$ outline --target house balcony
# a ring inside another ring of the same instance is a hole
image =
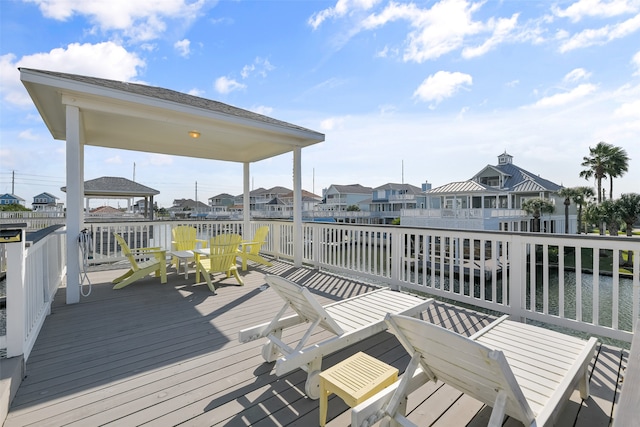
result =
[[[501,313],[582,336],[597,335],[601,341],[590,369],[591,397],[583,402],[576,391],[564,406],[557,425],[608,426],[616,414],[621,384],[620,371],[625,369],[640,304],[640,241],[636,238],[500,233],[309,223],[303,224],[303,267],[293,266],[293,230],[291,222],[253,222],[251,228],[267,224],[271,229],[263,253],[274,260],[271,268],[252,264],[242,275],[246,284],[241,287],[222,276],[216,296],[205,285],[170,268],[166,285],[151,276],[115,291],[110,282],[127,268],[111,235],[117,231],[134,247],[170,245],[173,222],[93,223],[92,265],[79,304],[65,305],[63,229],[33,243],[25,249],[25,295],[38,300],[25,302],[25,325],[42,324],[37,328],[25,327],[25,339],[16,340],[8,335],[7,342],[31,347],[23,349],[27,375],[17,391],[5,422],[5,427],[32,425],[258,425],[317,425],[319,402],[304,397],[305,372],[298,370],[279,377],[261,357],[261,342],[238,343],[238,330],[271,320],[283,304],[277,295],[265,288],[264,273],[283,275],[307,287],[322,304],[360,294],[381,285],[438,299],[422,317],[466,336],[476,332]],[[486,425],[490,408],[442,383],[428,383],[409,397],[407,417],[418,425]],[[361,350],[403,371],[411,358],[391,333],[383,332],[323,359],[323,370]],[[200,238],[226,232],[242,232],[242,222],[183,221],[197,228]],[[350,409],[335,395],[329,402],[329,426],[344,426],[350,423]],[[289,346],[305,332],[303,327],[282,338]],[[317,343],[329,337],[326,332],[315,332],[310,340]],[[6,244],[8,253],[16,249]]]

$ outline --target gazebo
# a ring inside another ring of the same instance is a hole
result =
[[[86,211],[89,212],[89,202],[91,198],[124,199],[128,201],[132,198],[144,198],[145,202],[145,217],[153,221],[153,214],[154,196],[160,194],[159,191],[136,182],[120,177],[102,177],[84,182],[84,195],[86,202]],[[62,192],[66,192],[66,186],[61,188]]]
[[[302,148],[324,141],[324,135],[312,130],[218,102],[163,88],[51,71],[19,68],[22,81],[54,139],[66,140],[67,209],[67,303],[79,303],[79,248],[76,242],[83,225],[84,146],[87,145],[243,163],[244,215],[245,230],[249,229],[249,208],[250,164],[288,152],[293,152],[294,222],[294,264],[300,266],[302,259],[301,163]]]

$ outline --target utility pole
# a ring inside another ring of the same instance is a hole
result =
[[[12,189],[11,194],[14,195],[15,193],[15,171],[12,171]]]

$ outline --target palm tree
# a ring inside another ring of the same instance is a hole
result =
[[[602,225],[604,221],[604,216],[605,216],[600,204],[594,203],[587,203],[584,216],[585,221],[590,225],[590,230],[594,224],[598,227],[600,236],[605,234],[605,229]]]
[[[582,217],[583,207],[587,204],[590,199],[594,197],[594,191],[592,187],[581,186],[577,187],[574,187],[575,192],[572,200],[578,207],[578,228],[577,232],[580,233],[582,230]]]
[[[610,153],[613,147],[612,145],[605,142],[600,142],[594,147],[589,147],[590,155],[584,157],[581,166],[588,168],[580,172],[579,176],[588,180],[594,178],[596,182],[598,199],[598,203],[601,203],[602,199],[602,190],[601,181],[607,177],[607,167]]]
[[[569,208],[571,201],[575,196],[576,192],[575,188],[561,188],[557,193],[560,197],[564,197],[565,215],[565,234],[569,234]]]
[[[612,200],[606,200],[601,203],[600,207],[603,213],[603,219],[609,232],[609,236],[617,236],[621,220],[621,212],[619,206],[617,202]]]
[[[606,172],[609,177],[610,185],[609,197],[612,201],[613,197],[613,177],[620,177],[629,170],[628,169],[629,158],[626,152],[623,148],[619,147],[612,146],[609,152],[609,158],[607,162],[606,168]]]
[[[632,236],[633,225],[640,216],[640,194],[632,193],[628,193],[626,194],[622,194],[620,199],[616,200],[622,221],[626,224],[626,236]]]
[[[554,204],[550,201],[546,199],[538,198],[531,198],[533,199],[528,199],[522,203],[522,209],[529,214],[533,215],[533,232],[540,232],[540,217],[542,213],[553,213],[555,209]]]

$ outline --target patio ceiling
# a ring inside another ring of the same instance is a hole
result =
[[[66,105],[79,107],[81,115],[81,142],[86,145],[236,162],[255,162],[324,141],[324,135],[308,129],[218,102],[163,88],[49,71],[20,68],[21,79],[53,137],[59,140],[66,140]],[[201,135],[196,140],[188,135],[191,130],[197,130]]]

